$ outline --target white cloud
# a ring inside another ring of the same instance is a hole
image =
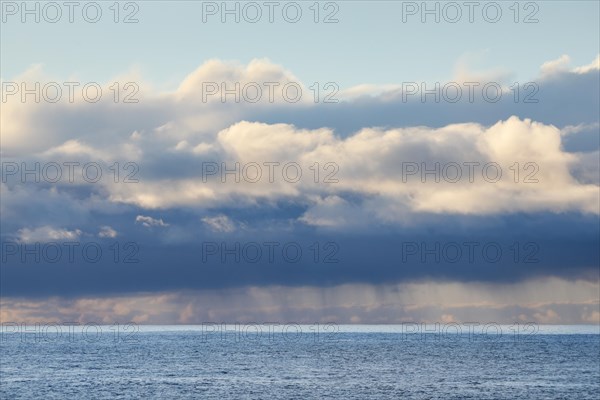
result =
[[[576,211],[598,214],[598,184],[592,180],[596,172],[588,156],[564,151],[561,136],[577,128],[569,127],[562,132],[552,125],[515,117],[507,118],[487,126],[476,123],[451,124],[437,128],[422,127],[378,128],[370,125],[344,136],[320,123],[316,128],[304,129],[286,123],[261,123],[256,115],[276,115],[280,105],[263,104],[258,108],[269,114],[255,114],[257,108],[247,104],[225,104],[213,99],[199,109],[198,86],[207,81],[276,82],[298,81],[292,73],[266,60],[255,60],[246,65],[210,60],[190,74],[174,93],[158,93],[146,89],[144,101],[132,107],[103,101],[96,104],[24,104],[12,98],[3,106],[3,153],[59,162],[76,159],[118,161],[122,167],[127,161],[136,161],[140,169],[140,182],[135,184],[116,183],[107,175],[94,186],[94,195],[84,202],[77,200],[81,207],[107,208],[118,205],[155,209],[182,207],[203,210],[225,206],[238,208],[289,201],[309,207],[301,222],[322,226],[348,225],[352,221],[401,222],[411,213],[451,213],[485,215],[502,213],[549,211],[553,212]],[[433,163],[497,162],[505,175],[496,183],[484,182],[481,177],[473,183],[421,182],[417,174],[404,183],[402,175],[403,162]],[[207,181],[202,180],[200,163],[207,160],[232,164],[280,162],[274,182],[268,182],[266,166],[259,182],[233,182],[231,175],[225,184],[218,174]],[[538,184],[514,183],[510,168],[518,162],[521,180],[526,176],[525,163],[536,163]],[[303,174],[299,182],[291,183],[282,178],[281,166],[288,162],[298,162]],[[563,68],[569,57],[562,57],[543,66],[546,72]],[[324,168],[328,162],[335,163],[337,184],[322,182],[332,170]],[[43,71],[39,66],[24,77],[29,80],[38,79]],[[136,222],[149,226],[165,226],[151,219]],[[8,202],[19,192],[9,187]],[[460,61],[458,71],[467,72],[466,62]],[[365,93],[376,87],[366,86],[356,92]],[[347,200],[347,194],[356,196],[352,202]],[[315,162],[319,175],[315,184]],[[309,104],[297,104],[304,111]],[[489,78],[503,75],[494,72]],[[83,126],[81,120],[92,122]]]
[[[218,215],[214,217],[206,217],[202,218],[202,222],[209,226],[213,231],[218,232],[222,232],[229,233],[235,231],[235,225],[227,216],[223,215]]]
[[[328,196],[324,198],[315,197],[314,201],[315,203],[311,208],[298,219],[300,221],[309,225],[322,227],[353,226],[361,226],[365,228],[369,225],[370,221],[365,212],[362,212],[359,205],[351,204],[339,196]]]
[[[545,77],[558,73],[567,72],[569,68],[568,67],[571,61],[570,57],[565,54],[558,57],[560,58],[543,63],[540,69],[542,76]]]
[[[566,126],[561,129],[561,134],[565,136],[582,132],[589,130],[598,130],[600,127],[600,123],[596,122],[597,123],[585,124],[580,124],[573,126],[572,125]]]
[[[590,64],[574,68],[573,71],[574,72],[578,74],[583,74],[591,72],[600,70],[600,53]]]
[[[136,215],[136,223],[140,223],[144,226],[150,228],[156,226],[163,227],[170,226],[161,219],[155,219],[151,217],[147,216],[138,215],[137,217]]]
[[[570,72],[578,74],[586,74],[595,71],[600,70],[600,54],[589,64],[573,68],[570,69],[571,59],[568,55],[564,54],[557,59],[546,62],[540,67],[541,71],[542,77],[546,77],[550,76],[554,74],[561,73]]]
[[[59,228],[55,228],[51,226],[43,226],[31,229],[27,228],[20,229],[17,233],[18,242],[27,243],[59,241],[68,241],[77,240],[82,235],[82,231],[78,229],[70,230]]]
[[[213,180],[202,181],[199,170],[196,177],[174,177],[170,180],[145,180],[135,185],[115,185],[110,187],[112,199],[148,208],[233,206],[242,207],[253,204],[260,199],[273,200],[295,198],[320,208],[317,219],[316,209],[304,216],[304,221],[327,225],[349,218],[335,215],[335,207],[328,207],[331,214],[322,214],[329,195],[343,198],[344,193],[360,194],[377,206],[377,214],[393,219],[398,210],[413,212],[473,214],[480,215],[500,213],[547,211],[558,212],[573,210],[598,214],[598,184],[579,182],[570,172],[584,161],[583,155],[565,152],[562,148],[561,131],[553,126],[514,117],[487,127],[476,124],[456,124],[437,129],[422,127],[383,130],[368,128],[346,138],[337,137],[328,129],[305,130],[284,124],[269,125],[260,123],[241,122],[219,132],[213,145],[220,149],[219,156],[231,169],[236,161],[242,165],[274,161],[281,162],[272,182],[268,182],[267,167],[262,167],[262,179],[254,184],[241,177],[238,182],[230,175],[224,182],[218,173]],[[281,166],[291,160],[298,162],[304,174],[296,184],[284,179]],[[422,171],[439,163],[438,183],[433,176],[419,174],[407,175],[407,163],[414,163]],[[451,183],[453,174],[442,175],[442,167],[458,163],[462,177],[457,183]],[[325,175],[335,170],[324,171],[326,162],[335,163],[337,183],[324,183]],[[317,184],[312,166],[319,162],[320,175]],[[485,175],[483,165],[495,162]],[[471,171],[465,163],[480,163]],[[503,174],[495,181],[496,172]]]
[[[271,62],[267,59],[253,59],[246,66],[236,62],[228,62],[216,59],[212,59],[205,62],[185,78],[177,90],[176,97],[180,100],[205,103],[221,103],[226,91],[235,90],[239,95],[240,102],[245,102],[263,104],[277,103],[286,104],[286,96],[295,97],[293,86],[301,87],[302,95],[300,101],[307,102],[312,98],[307,96],[308,90],[297,77],[282,67]],[[232,93],[224,97],[228,101],[235,101],[236,97]],[[289,90],[288,95],[284,94],[285,84]],[[240,89],[235,89],[238,84]]]
[[[99,237],[104,238],[115,238],[117,235],[118,234],[116,230],[115,230],[109,226],[102,226],[98,234]]]

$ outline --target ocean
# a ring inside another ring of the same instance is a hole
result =
[[[0,348],[0,398],[8,399],[267,399],[596,399],[600,398],[600,334],[598,326],[511,326],[490,324],[471,329],[466,325],[423,326],[416,324],[388,325],[266,325],[207,324],[202,326],[91,326],[67,329],[63,326],[29,327],[3,326]]]

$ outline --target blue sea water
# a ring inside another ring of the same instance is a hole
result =
[[[545,327],[531,331],[505,326],[482,333],[403,326],[288,326],[269,329],[216,325],[211,327],[183,326],[144,327],[128,331],[127,327],[108,327],[59,335],[58,330],[47,329],[43,336],[33,330],[4,330],[0,342],[0,398],[5,399],[180,399],[508,399],[600,399],[600,337],[597,326],[577,327]]]

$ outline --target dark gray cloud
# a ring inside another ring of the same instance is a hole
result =
[[[176,211],[160,213],[166,226],[118,223],[122,219],[132,221],[137,213],[128,213],[101,219],[120,233],[115,239],[79,236],[72,263],[67,257],[67,244],[59,244],[63,252],[58,262],[50,262],[57,252],[46,244],[47,254],[35,251],[35,243],[13,245],[11,237],[3,237],[2,293],[6,296],[96,296],[191,289],[211,289],[274,285],[326,287],[350,283],[379,284],[424,281],[449,281],[503,283],[517,282],[538,277],[556,277],[594,281],[598,279],[599,243],[598,220],[577,213],[559,214],[541,213],[491,217],[429,216],[413,227],[379,227],[376,231],[345,233],[314,228],[274,219],[262,219],[247,211],[228,217],[239,230],[235,232],[216,232],[196,215]],[[279,209],[279,218],[288,217],[290,222],[298,209]],[[96,246],[98,242],[103,254],[96,260]],[[270,229],[260,229],[269,220]],[[88,246],[87,257],[83,254],[84,246]]]

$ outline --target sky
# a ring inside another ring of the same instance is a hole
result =
[[[318,23],[313,2],[281,2],[276,6],[293,10],[284,16],[276,7],[271,24],[264,2],[256,2],[264,16],[255,24],[245,2],[239,2],[239,23],[232,13],[222,22],[219,2],[120,2],[117,23],[113,2],[96,2],[103,14],[93,24],[75,8],[72,24],[64,7],[59,22],[51,23],[56,11],[39,2],[40,15],[22,15],[21,2],[1,2],[1,215],[0,322],[76,321],[80,322],[170,324],[271,321],[357,323],[446,322],[590,324],[600,323],[600,58],[599,3],[593,1],[479,2],[469,23],[467,8],[457,1],[462,16],[455,24],[449,3],[438,2],[439,17],[421,14],[421,2],[361,1],[318,2]],[[295,9],[303,10],[297,23],[287,22]],[[139,21],[123,24],[126,15]]]

